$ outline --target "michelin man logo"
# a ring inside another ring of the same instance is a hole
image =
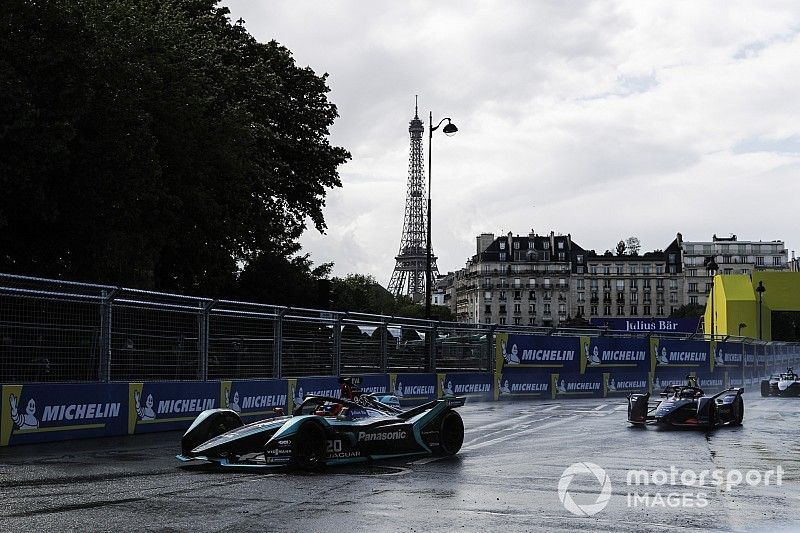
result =
[[[660,352],[657,357],[657,360],[658,364],[663,365],[669,365],[670,363],[667,353],[667,351],[666,347],[662,347],[661,351]]]
[[[19,430],[38,429],[39,427],[39,420],[35,417],[36,405],[34,398],[29,399],[24,413],[18,413],[18,401],[15,395],[11,394],[9,398],[12,419]]]
[[[395,396],[399,397],[403,397],[403,388],[402,384],[399,380],[395,385],[394,394]]]
[[[609,381],[608,386],[608,391],[612,392],[616,392],[617,390],[615,384],[615,382],[613,378],[612,377]]]
[[[148,394],[145,404],[145,408],[140,405],[141,393],[138,391],[134,391],[135,408],[138,416],[142,420],[154,420],[156,416],[154,409],[153,411],[154,401],[152,394]]]
[[[455,396],[455,395],[452,389],[452,381],[448,381],[446,387],[443,380],[441,383],[442,387],[443,395],[446,396]]]
[[[240,398],[238,391],[235,391],[233,395],[233,402],[230,401],[230,389],[225,389],[225,403],[227,408],[239,413],[241,412],[241,408],[239,404]]]
[[[507,379],[502,383],[502,385],[500,380],[498,380],[498,386],[499,394],[511,394],[511,392],[508,379]]]
[[[560,478],[558,485],[558,493],[559,499],[566,510],[577,516],[587,517],[595,515],[605,508],[611,496],[611,483],[609,478],[604,469],[594,463],[584,462],[579,463],[574,463],[564,470]],[[595,502],[588,504],[579,504],[575,502],[568,489],[574,477],[579,474],[593,474],[601,486],[600,492]]]
[[[503,357],[507,364],[519,364],[520,362],[517,345],[513,344],[509,353],[507,350],[507,345],[504,341],[502,344],[502,351]]]
[[[588,343],[584,345],[584,349],[586,360],[588,365],[598,365],[602,363],[599,356],[599,349],[597,345],[594,346],[591,355],[589,349],[589,345]]]
[[[563,379],[558,383],[557,388],[557,392],[560,393],[566,393],[568,392],[566,386],[565,380]]]
[[[296,387],[293,393],[294,403],[295,407],[296,406],[300,405],[303,401],[305,397],[304,392],[302,387],[298,387],[297,389]]]
[[[725,361],[724,361],[722,348],[719,348],[716,353],[715,364],[718,365],[725,365]]]

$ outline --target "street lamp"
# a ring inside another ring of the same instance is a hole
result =
[[[743,323],[739,323],[738,328],[738,336],[742,337],[741,336],[741,330],[747,326],[746,324],[742,322]]]
[[[705,263],[706,268],[712,278],[712,284],[710,297],[711,297],[711,328],[712,341],[716,333],[715,318],[715,305],[714,290],[715,282],[714,278],[719,267],[715,260],[714,256],[706,258]]]
[[[443,118],[436,127],[433,126],[432,112],[430,112],[429,143],[428,157],[429,163],[428,179],[427,198],[427,229],[426,252],[426,302],[425,315],[426,319],[430,319],[431,309],[432,268],[431,224],[431,179],[432,139],[433,133],[441,126],[444,121],[448,122],[443,128],[442,132],[449,136],[455,134],[458,130],[449,117]]]
[[[763,281],[759,281],[759,283],[755,290],[758,294],[758,326],[759,340],[763,340],[762,331],[762,296],[766,289],[763,284]]]

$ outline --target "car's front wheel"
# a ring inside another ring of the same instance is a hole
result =
[[[306,421],[300,427],[292,445],[292,457],[293,463],[298,469],[309,471],[321,468],[324,464],[326,445],[326,438],[324,430],[319,424],[311,421]]]
[[[744,414],[744,402],[742,396],[737,396],[732,405],[732,418],[731,425],[741,425],[743,420]]]
[[[770,388],[771,390],[770,382],[767,380],[762,380],[761,383],[761,396],[764,397],[768,397],[770,394]]]

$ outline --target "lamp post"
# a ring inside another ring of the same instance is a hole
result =
[[[755,290],[758,294],[758,328],[759,340],[763,340],[762,329],[762,296],[766,289],[763,284],[763,281],[759,281],[759,283]]]
[[[427,198],[427,228],[426,251],[426,300],[425,315],[426,319],[430,319],[431,313],[432,266],[431,224],[431,173],[432,167],[431,163],[432,157],[432,139],[433,133],[441,126],[444,121],[448,122],[443,128],[443,132],[449,136],[455,134],[458,130],[449,117],[444,118],[439,122],[437,126],[433,126],[432,112],[430,112],[429,143],[428,157],[429,163],[428,179]]]
[[[741,337],[741,330],[747,326],[747,324],[742,322],[743,323],[739,323],[738,328],[738,336]]]
[[[711,328],[712,341],[716,335],[715,314],[715,305],[714,290],[715,282],[714,278],[719,267],[715,260],[714,256],[707,258],[705,262],[707,270],[712,278],[712,284],[710,297],[711,299]]]

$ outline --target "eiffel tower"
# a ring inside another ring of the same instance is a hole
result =
[[[403,228],[399,253],[396,257],[396,264],[387,289],[395,296],[408,295],[416,302],[425,299],[426,251],[427,213],[425,178],[423,165],[422,138],[424,130],[423,122],[418,118],[418,107],[415,98],[415,114],[409,125],[410,143],[410,150],[406,201]],[[432,254],[431,259],[432,280],[438,276],[436,257]]]

